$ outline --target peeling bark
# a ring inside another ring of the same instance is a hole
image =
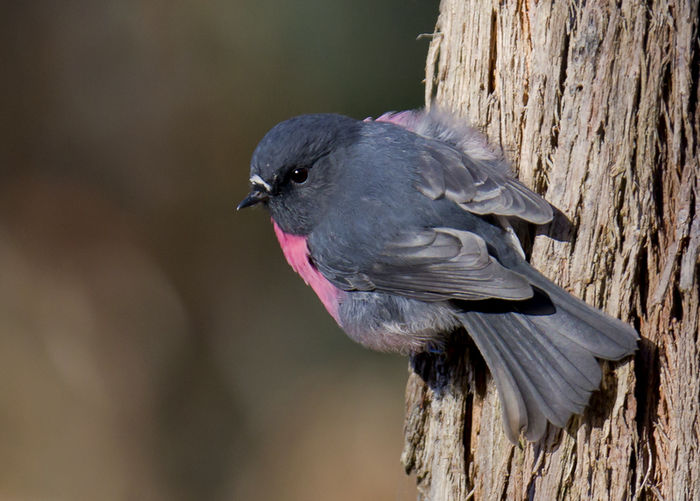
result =
[[[446,355],[413,358],[407,390],[406,443],[402,459],[407,471],[416,473],[420,499],[700,499],[700,364],[698,260],[700,244],[700,58],[698,1],[545,2],[491,2],[443,0],[426,67],[426,101],[454,110],[503,147],[521,181],[546,197],[562,213],[551,225],[523,235],[532,239],[531,263],[546,275],[585,301],[635,325],[643,338],[636,358],[605,366],[605,377],[584,415],[573,418],[565,430],[551,430],[542,443],[511,446],[502,431],[498,395],[476,350],[465,346]]]

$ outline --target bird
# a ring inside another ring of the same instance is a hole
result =
[[[553,206],[514,178],[502,153],[479,132],[444,110],[433,108],[386,113],[375,119],[360,120],[338,114],[324,113],[295,116],[276,125],[263,137],[252,154],[250,170],[251,191],[237,207],[266,206],[285,259],[318,296],[327,311],[350,338],[370,349],[408,355],[443,350],[451,333],[463,328],[481,353],[498,390],[505,436],[514,444],[523,436],[532,443],[543,439],[548,423],[563,429],[572,415],[582,414],[602,378],[599,360],[619,360],[636,352],[639,336],[633,327],[583,302],[549,280],[528,263],[512,224],[521,221],[541,226],[553,220]]]

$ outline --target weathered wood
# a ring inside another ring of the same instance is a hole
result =
[[[700,58],[698,0],[595,2],[494,2],[443,0],[427,63],[426,101],[454,110],[501,145],[519,177],[564,213],[553,224],[537,230],[530,261],[546,275],[589,303],[634,324],[643,337],[637,357],[606,366],[604,381],[583,416],[572,419],[565,431],[551,430],[543,443],[512,446],[502,433],[498,395],[488,375],[482,385],[485,369],[477,356],[422,357],[413,360],[407,390],[406,445],[402,459],[408,471],[416,472],[420,499],[497,499],[700,499],[700,364],[698,258],[700,243],[700,88]]]

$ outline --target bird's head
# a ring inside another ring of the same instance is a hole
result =
[[[309,234],[323,214],[335,191],[333,180],[336,164],[332,155],[345,145],[351,143],[358,132],[361,122],[341,115],[328,114],[298,116],[280,123],[270,130],[259,143],[252,156],[250,173],[251,191],[239,205],[239,209],[262,203],[269,208],[272,217],[282,230],[288,233],[299,235]]]

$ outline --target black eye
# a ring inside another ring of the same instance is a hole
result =
[[[300,167],[293,170],[290,176],[290,178],[294,183],[301,184],[307,180],[308,176],[308,168],[304,167]]]

